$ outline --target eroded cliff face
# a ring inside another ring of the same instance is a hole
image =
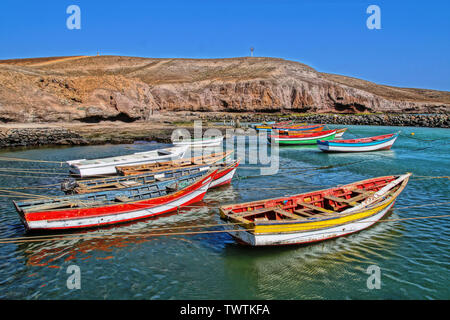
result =
[[[397,88],[379,85],[353,78],[321,73],[301,63],[279,59],[267,58],[203,59],[156,59],[110,56],[94,57],[68,57],[8,60],[0,61],[0,122],[38,122],[79,121],[94,122],[102,120],[115,120],[130,121],[149,118],[157,112],[172,111],[279,112],[379,112],[408,112],[427,113],[448,112],[450,108],[450,93],[431,90]]]

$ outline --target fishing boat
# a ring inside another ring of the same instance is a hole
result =
[[[310,132],[314,132],[323,130],[324,126],[322,125],[308,125],[305,123],[301,124],[282,125],[278,124],[270,126],[257,126],[256,129],[258,131],[270,131],[274,130],[285,131],[293,131]]]
[[[279,129],[279,134],[284,135],[298,135],[299,133],[300,132],[294,131],[290,131]],[[335,139],[336,138],[342,137],[345,132],[346,132],[348,128],[342,128],[340,129],[336,129]],[[305,132],[301,132],[301,134],[307,134],[315,132],[313,131],[309,131]]]
[[[66,179],[61,183],[61,190],[67,194],[80,194],[104,191],[111,191],[134,187],[143,186],[147,184],[151,184],[168,179],[172,179],[193,174],[202,171],[207,171],[211,169],[217,169],[217,173],[213,176],[213,180],[209,188],[221,186],[230,183],[239,164],[239,161],[233,161],[232,163],[208,164],[186,166],[148,172],[134,175],[118,176],[96,179],[80,180],[76,180],[72,178]]]
[[[327,131],[308,133],[304,134],[292,135],[269,135],[268,139],[272,143],[277,143],[280,145],[301,145],[316,144],[318,140],[333,140],[336,134],[336,130],[327,130]]]
[[[316,132],[321,131],[324,129],[324,125],[307,125],[303,126],[274,126],[273,129],[276,129],[280,131],[291,131],[300,133],[303,132]]]
[[[272,125],[258,125],[260,126],[255,126],[255,130],[258,131],[271,131],[272,129]]]
[[[219,146],[222,142],[224,138],[222,135],[221,137],[217,137],[203,138],[196,139],[176,140],[172,141],[172,143],[176,146],[180,146],[201,147],[212,147]]]
[[[193,174],[142,186],[114,191],[107,191],[40,199],[36,199],[14,202],[17,211],[27,230],[57,230],[95,227],[131,221],[170,212],[182,207],[202,200],[218,170],[211,170],[206,172],[200,171]]]
[[[213,180],[211,183],[210,188],[213,188],[223,186],[231,183],[233,176],[234,176],[238,166],[239,166],[240,160],[235,160],[237,161],[234,161],[230,164],[222,164],[218,166],[216,165],[212,166],[212,168],[217,169],[217,173],[214,175]]]
[[[337,140],[327,141],[319,140],[317,143],[318,148],[322,151],[327,152],[362,152],[382,150],[389,150],[392,146],[398,137],[399,133],[392,133],[394,134],[381,135],[372,137],[355,139]]]
[[[251,124],[251,127],[256,128],[256,127],[265,126],[270,126],[276,123],[275,121],[271,121],[267,122],[255,123]]]
[[[228,150],[230,151],[207,154],[190,158],[183,158],[171,161],[157,162],[147,164],[128,166],[117,166],[116,169],[117,173],[124,176],[148,173],[154,173],[160,171],[169,170],[177,168],[181,168],[196,165],[207,164],[230,163],[233,150]]]
[[[66,163],[70,166],[69,170],[71,174],[81,177],[88,177],[93,176],[115,174],[116,172],[116,166],[134,165],[164,161],[179,159],[183,157],[189,146],[179,146],[170,148],[160,149],[143,152],[135,153],[127,155],[89,160],[83,159],[67,161]]]
[[[348,129],[349,128],[342,128],[340,129],[336,129],[336,133],[335,138],[341,138]]]
[[[402,175],[373,178],[329,189],[316,191],[273,199],[224,206],[220,208],[220,217],[224,222],[229,234],[240,242],[248,245],[257,246],[300,244],[315,242],[347,235],[368,228],[384,217],[393,206],[397,198],[406,186],[411,173]]]

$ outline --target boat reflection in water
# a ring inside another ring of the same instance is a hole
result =
[[[35,242],[30,242],[20,243],[18,249],[26,255],[26,265],[43,267],[58,268],[65,262],[79,259],[84,260],[94,258],[98,260],[104,260],[113,259],[115,249],[127,247],[146,242],[157,241],[161,236],[153,236],[157,234],[175,232],[183,232],[189,230],[189,226],[212,223],[208,221],[210,210],[205,202],[199,202],[191,207],[180,208],[178,212],[172,212],[158,216],[122,224],[75,232],[67,231],[63,233],[59,232],[54,234],[46,233],[45,236],[52,239]],[[181,225],[187,229],[177,229]],[[36,234],[30,237],[31,240]]]
[[[368,275],[366,269],[376,261],[383,261],[384,257],[395,255],[404,229],[400,222],[380,222],[361,232],[338,238],[316,243],[284,247],[254,247],[238,245],[231,237],[224,250],[226,279],[228,289],[236,293],[235,298],[239,299],[259,297],[261,299],[310,299],[339,298],[361,299],[363,294],[369,294],[366,284]],[[343,281],[348,286],[356,289],[351,292],[343,292]],[[384,219],[391,219],[398,218],[397,214],[391,211]],[[252,288],[252,295],[248,296],[248,291],[240,288]],[[381,265],[383,273],[390,271]],[[357,267],[348,268],[349,264]],[[245,273],[246,277],[238,276]],[[246,291],[246,295],[239,294]],[[244,254],[247,258],[241,259]]]

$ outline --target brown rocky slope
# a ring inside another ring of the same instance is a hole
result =
[[[355,112],[438,113],[450,111],[450,92],[430,90],[388,87],[353,78],[319,72],[301,63],[273,58],[191,59],[163,59],[111,56],[91,57],[90,56],[0,60],[0,122],[46,122],[77,121],[94,122],[105,120],[120,120],[127,121],[150,119],[153,115],[166,111],[262,112],[332,112],[351,113]]]

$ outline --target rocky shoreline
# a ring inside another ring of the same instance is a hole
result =
[[[140,140],[170,143],[172,132],[176,129],[186,129],[192,133],[194,120],[203,120],[203,131],[212,128],[219,129],[222,133],[233,126],[246,128],[246,123],[268,121],[281,121],[292,120],[298,122],[350,125],[406,126],[444,128],[450,128],[450,116],[446,114],[417,115],[409,114],[372,114],[350,115],[320,114],[299,115],[263,114],[206,113],[177,115],[169,115],[169,119],[183,119],[187,120],[182,124],[172,121],[164,120],[150,122],[142,121],[131,123],[126,123],[117,121],[86,125],[81,123],[49,124],[26,124],[8,125],[0,128],[0,148],[52,146],[56,145],[65,146],[74,145],[125,144]]]
[[[9,148],[32,147],[55,146],[97,145],[110,144],[131,144],[137,141],[152,141],[162,143],[171,143],[171,137],[174,130],[179,129],[187,129],[193,137],[193,127],[183,127],[171,125],[166,125],[166,127],[148,128],[149,124],[141,121],[138,125],[130,126],[125,123],[116,124],[109,126],[104,123],[98,127],[77,127],[68,129],[66,128],[45,127],[35,128],[16,128],[6,129],[0,127],[0,148],[5,149]],[[225,127],[217,128],[225,135]],[[205,127],[203,132],[209,128]]]
[[[250,122],[277,121],[286,121],[291,120],[297,122],[349,125],[364,125],[387,126],[403,126],[420,127],[443,128],[450,128],[450,114],[318,114],[296,115],[281,115],[259,114],[228,114],[218,117],[213,117],[206,115],[202,117],[204,120],[215,121],[229,121],[238,119],[241,123]]]
[[[77,133],[63,128],[16,128],[14,129],[6,130],[4,129],[0,130],[0,147],[26,147],[31,146],[54,145],[82,145],[90,143]]]

